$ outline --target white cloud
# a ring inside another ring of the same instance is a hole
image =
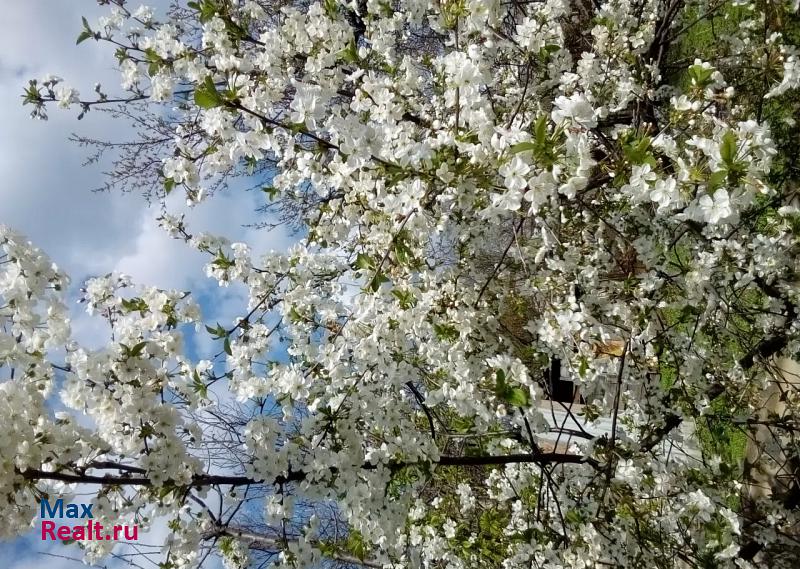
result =
[[[0,188],[0,220],[28,236],[79,284],[88,276],[115,271],[129,273],[136,282],[165,288],[200,289],[207,297],[217,285],[204,277],[203,266],[207,259],[183,243],[169,238],[156,224],[157,209],[147,207],[140,196],[90,192],[102,184],[101,166],[82,166],[87,152],[66,140],[73,131],[102,138],[124,139],[127,130],[103,113],[91,112],[80,122],[76,121],[76,111],[52,109],[49,122],[32,121],[21,103],[21,94],[29,78],[55,73],[86,94],[98,80],[110,91],[120,84],[113,52],[107,45],[89,40],[76,47],[75,42],[82,14],[91,22],[106,11],[89,3],[30,0],[5,7],[0,42],[0,115],[6,137],[0,139],[0,174],[5,182]],[[286,248],[290,240],[286,235],[242,227],[255,220],[255,195],[242,191],[231,191],[186,212],[192,231],[206,230],[250,243],[256,252]],[[80,339],[95,347],[107,336],[95,317],[89,320],[78,305],[73,312],[73,325]],[[230,291],[223,292],[224,306],[232,309],[235,305]],[[234,314],[214,310],[216,318],[233,318]],[[238,307],[247,305],[242,293]]]
[[[171,238],[158,225],[153,211],[140,219],[137,238],[130,251],[113,265],[113,270],[131,275],[135,282],[166,288],[188,289],[199,286],[207,289],[211,283],[216,289],[216,282],[206,278],[203,267],[210,260],[207,254],[198,252],[182,241]],[[232,189],[192,208],[183,207],[173,203],[169,204],[171,213],[183,213],[191,233],[206,232],[225,236],[232,241],[243,241],[249,243],[255,257],[270,250],[284,251],[293,240],[284,232],[260,230],[245,226],[255,219],[254,211],[258,204],[252,194],[242,190]]]
[[[79,124],[73,111],[52,112],[48,122],[33,121],[28,116],[30,109],[21,105],[21,95],[28,79],[55,72],[80,89],[89,92],[96,81],[117,85],[113,54],[105,47],[90,41],[76,47],[75,40],[82,13],[92,12],[91,19],[97,15],[97,7],[87,3],[33,0],[4,6],[0,45],[0,117],[5,135],[0,141],[0,173],[4,182],[0,189],[0,220],[23,232],[51,255],[57,263],[72,271],[91,272],[129,247],[127,224],[142,215],[145,208],[135,198],[90,193],[90,189],[99,186],[101,175],[99,169],[81,167],[86,152],[66,141],[73,129],[92,134],[108,133],[113,125],[100,113],[90,113]]]

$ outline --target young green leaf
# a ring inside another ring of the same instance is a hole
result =
[[[720,147],[720,156],[723,162],[730,167],[734,162],[737,152],[737,142],[738,140],[736,134],[732,131],[728,131],[723,135]]]
[[[502,398],[508,403],[517,407],[527,407],[530,402],[529,396],[527,391],[521,388],[515,387],[507,390]]]
[[[203,109],[208,109],[217,107],[223,104],[223,99],[216,89],[214,82],[211,76],[207,76],[203,84],[195,89],[194,98],[196,104]]]

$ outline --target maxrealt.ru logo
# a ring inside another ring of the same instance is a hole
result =
[[[101,524],[94,521],[92,512],[93,504],[69,504],[65,507],[63,499],[58,499],[51,505],[47,498],[40,501],[41,535],[41,540],[68,540],[81,541],[104,540],[117,540],[122,539],[134,541],[138,540],[138,525],[116,525],[106,528]],[[54,519],[66,519],[86,519],[86,525],[69,525],[55,522]]]

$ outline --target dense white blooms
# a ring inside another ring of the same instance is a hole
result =
[[[191,294],[136,286],[125,275],[104,275],[84,282],[81,303],[110,332],[107,346],[93,351],[72,341],[64,301],[65,278],[38,250],[8,229],[0,229],[0,412],[9,433],[0,443],[0,507],[3,536],[28,528],[36,495],[93,473],[116,473],[118,484],[95,499],[124,518],[170,518],[169,569],[197,565],[202,547],[216,544],[227,567],[244,568],[255,551],[274,551],[274,567],[313,567],[326,560],[389,568],[752,567],[761,562],[790,568],[799,519],[786,475],[795,447],[800,398],[788,389],[771,417],[758,414],[776,377],[775,356],[800,356],[798,234],[800,230],[791,126],[800,74],[791,34],[772,28],[795,25],[795,5],[611,0],[602,3],[467,1],[289,2],[202,0],[159,20],[156,10],[115,5],[87,38],[113,42],[128,103],[155,109],[148,119],[159,131],[149,175],[193,204],[210,198],[225,176],[252,173],[281,216],[305,230],[287,252],[257,256],[249,245],[194,231],[164,203],[160,224],[173,236],[208,255],[207,275],[221,286],[243,287],[249,304],[232,322],[203,322]],[[57,77],[31,82],[24,99],[42,119],[47,105],[93,107]],[[548,404],[554,360],[579,389],[580,415],[569,405]],[[678,44],[704,18],[717,18],[720,55]],[[209,335],[216,350],[199,361],[183,345],[185,333]],[[262,533],[246,534],[235,526],[253,513],[249,492],[257,492]],[[756,440],[759,455],[742,464],[740,435]],[[779,473],[759,496],[752,482],[769,470]],[[45,402],[55,397],[73,414],[56,418]],[[89,559],[100,559],[109,545],[93,544]],[[320,522],[315,508],[328,508],[329,525]]]

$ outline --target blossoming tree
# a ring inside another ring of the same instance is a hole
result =
[[[125,146],[99,145],[117,156],[109,183],[162,196],[180,191],[190,204],[209,198],[232,177],[245,176],[262,187],[271,217],[304,227],[303,237],[288,253],[254,257],[246,244],[197,232],[174,213],[160,217],[166,231],[209,255],[208,274],[221,284],[241,282],[249,289],[249,311],[228,324],[206,323],[189,293],[136,287],[121,275],[87,281],[81,301],[111,330],[107,347],[89,351],[71,338],[65,303],[66,278],[40,251],[9,229],[0,231],[0,406],[6,432],[0,440],[0,531],[6,537],[29,531],[39,498],[76,488],[93,489],[96,517],[149,524],[167,518],[171,530],[161,568],[196,567],[215,549],[232,568],[266,557],[279,568],[332,564],[383,567],[794,567],[800,541],[799,397],[786,361],[800,357],[798,310],[798,93],[800,82],[798,2],[765,0],[539,0],[350,1],[201,0],[173,6],[162,19],[123,0],[101,0],[109,16],[84,24],[77,41],[100,41],[115,51],[122,77],[120,95],[98,86],[89,98],[56,77],[30,81],[23,99],[41,119],[52,103],[82,114],[106,107],[137,122],[140,138]],[[556,360],[579,387],[579,424],[611,420],[603,434],[572,431],[567,444],[546,445],[548,382],[541,380]],[[194,362],[182,350],[182,333],[193,324],[219,341],[217,357]],[[221,408],[210,399],[209,386],[229,392],[241,405]],[[85,544],[90,560],[104,557],[113,543]],[[268,353],[282,344],[289,359],[270,361]]]

